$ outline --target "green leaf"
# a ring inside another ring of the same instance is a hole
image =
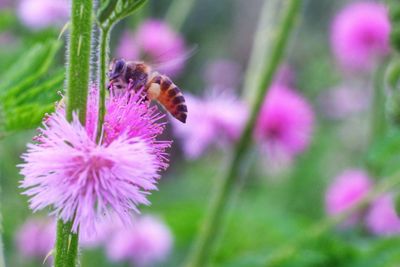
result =
[[[117,1],[111,0],[105,0],[107,1],[102,1],[101,5],[99,9],[97,17],[98,17],[98,21],[101,23],[104,23],[111,15],[115,8],[117,4]]]
[[[2,82],[0,85],[0,97],[6,93],[11,88],[22,81],[26,82],[28,85],[28,79],[31,83],[36,80],[47,72],[53,60],[56,53],[61,45],[61,43],[57,41],[51,41],[51,42],[36,45],[32,48],[22,55],[16,61],[6,72],[0,75],[0,78]]]
[[[59,97],[57,92],[62,90],[65,73],[64,67],[54,70],[49,70],[52,64],[56,53],[61,44],[55,41],[42,44],[36,45],[30,49],[19,58],[15,62],[6,73],[3,73],[2,78],[3,82],[0,86],[0,135],[4,135],[11,132],[35,128],[40,124],[45,113],[50,112],[54,110],[55,103]]]
[[[3,104],[5,108],[15,106],[20,106],[25,104],[34,103],[42,103],[47,104],[56,101],[57,97],[57,91],[60,91],[62,87],[65,74],[64,69],[60,69],[50,78],[40,82],[36,85],[29,88],[26,88],[22,86],[17,86],[10,90],[8,94],[3,98]]]
[[[4,127],[6,132],[17,131],[32,129],[36,127],[40,124],[42,120],[44,115],[53,111],[56,104],[51,104],[43,105],[34,103],[15,108],[12,110],[12,114],[6,114],[6,118]]]
[[[146,2],[146,0],[104,0],[101,4],[98,14],[98,20],[102,27],[109,28],[119,21],[130,15],[134,12]]]

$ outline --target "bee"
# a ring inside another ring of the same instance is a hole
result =
[[[112,60],[109,69],[109,81],[110,83],[109,88],[113,88],[115,90],[124,90],[129,86],[129,90],[133,90],[137,92],[142,88],[144,88],[144,94],[148,100],[156,100],[175,118],[185,124],[187,117],[187,108],[184,97],[180,89],[172,82],[170,78],[155,71],[152,71],[151,67],[143,62],[139,61],[126,61],[123,59]]]

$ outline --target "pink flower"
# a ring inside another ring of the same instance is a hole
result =
[[[366,219],[366,225],[369,230],[373,233],[377,235],[390,236],[395,235],[400,233],[400,219],[395,209],[394,205],[393,196],[390,194],[386,194],[375,200],[369,210]]]
[[[160,262],[166,259],[172,248],[173,240],[172,234],[166,225],[158,219],[152,216],[145,216],[138,218],[130,228],[121,228],[115,232],[106,247],[109,258],[115,261],[129,261],[138,266],[152,266],[155,262]]]
[[[226,59],[217,59],[207,64],[205,68],[204,76],[205,80],[210,87],[224,88],[236,88],[240,82],[242,78],[242,73],[241,68],[239,64],[232,60]]]
[[[334,180],[327,190],[325,200],[326,210],[329,215],[335,215],[345,211],[350,208],[368,194],[372,187],[372,183],[368,175],[365,171],[357,169],[349,169],[344,171],[338,176]],[[345,224],[345,227],[356,223],[360,214],[354,214]]]
[[[16,245],[18,250],[24,257],[29,258],[37,258],[41,260],[44,260],[46,256],[50,253],[54,246],[55,240],[55,235],[56,229],[55,224],[46,219],[42,219],[34,218],[26,221],[19,229],[16,235],[15,240]]]
[[[164,21],[152,19],[146,21],[141,24],[135,33],[125,32],[117,48],[117,56],[130,60],[144,60],[155,64],[158,72],[173,76],[178,75],[183,69],[187,53],[184,40],[182,36],[171,28]]]
[[[134,33],[126,31],[122,34],[122,35],[117,48],[116,53],[118,57],[123,58],[129,60],[136,60],[140,59],[140,53],[139,48],[134,37]]]
[[[354,87],[354,86],[345,84],[328,90],[322,93],[319,99],[320,101],[320,105],[323,110],[321,111],[327,116],[334,119],[341,119],[348,118],[352,115],[365,111],[368,107],[370,103],[370,91],[365,88]]]
[[[340,64],[347,69],[362,70],[369,70],[375,65],[376,60],[388,54],[389,50],[389,44],[390,24],[386,7],[382,4],[370,2],[357,2],[349,5],[337,14],[333,22],[331,30],[331,43],[334,54]]]
[[[308,101],[301,95],[297,92],[285,86],[275,84],[270,88],[263,105],[257,123],[255,133],[256,139],[260,142],[262,150],[272,159],[283,157],[289,159],[304,151],[308,146],[310,142],[314,123],[314,113]]]
[[[183,142],[183,150],[187,158],[194,159],[202,155],[206,149],[215,144],[225,146],[238,139],[246,121],[248,113],[247,106],[241,101],[236,98],[231,92],[227,91],[216,91],[209,93],[205,99],[198,98],[189,94],[185,95],[187,107],[190,112],[186,124],[183,124],[173,121],[175,133]]]
[[[115,231],[125,226],[118,217],[114,215],[100,221],[96,226],[96,232],[92,233],[79,233],[79,245],[86,249],[92,249],[103,245],[108,243],[110,238],[113,236]]]
[[[48,27],[56,26],[60,26],[67,22],[69,17],[69,13],[70,5],[68,0],[22,0],[19,5],[17,12],[19,17],[23,24],[30,28],[37,30]]]
[[[50,207],[54,210],[50,213],[68,222],[74,218],[73,231],[77,231],[78,227],[88,236],[95,230],[98,223],[114,214],[125,224],[129,224],[132,217],[128,211],[138,211],[137,205],[148,204],[147,195],[153,190],[157,189],[156,184],[160,177],[159,172],[168,167],[165,149],[170,146],[170,142],[157,141],[156,137],[164,130],[164,124],[157,121],[163,117],[158,113],[156,107],[150,108],[147,103],[142,101],[140,93],[134,94],[129,93],[118,98],[111,95],[107,102],[107,114],[105,118],[102,142],[96,143],[95,131],[97,124],[97,105],[98,94],[92,90],[88,102],[88,111],[86,128],[82,126],[75,113],[72,122],[68,122],[63,114],[63,110],[58,110],[47,119],[42,129],[38,144],[29,144],[27,152],[22,155],[24,162],[21,166],[21,174],[25,177],[20,186],[27,190],[23,193],[30,196],[30,207],[35,211]]]

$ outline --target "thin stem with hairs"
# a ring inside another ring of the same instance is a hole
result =
[[[106,89],[107,77],[108,48],[109,40],[110,27],[106,26],[107,27],[100,27],[101,34],[100,41],[100,45],[99,58],[100,56],[99,69],[100,85],[99,110],[97,136],[97,141],[99,141],[101,135],[103,122],[104,122],[105,110]]]

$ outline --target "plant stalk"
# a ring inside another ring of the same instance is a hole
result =
[[[265,2],[261,12],[261,16],[256,31],[249,61],[244,78],[243,91],[243,95],[245,99],[249,104],[253,104],[256,98],[256,93],[262,78],[261,74],[264,70],[266,65],[264,60],[271,55],[271,49],[272,41],[276,36],[276,32],[275,30],[282,16],[281,12],[276,12],[284,4],[279,0],[270,0]]]
[[[223,225],[222,218],[231,198],[232,193],[237,185],[241,165],[251,144],[254,127],[261,107],[268,89],[272,83],[275,72],[280,63],[287,45],[290,34],[300,9],[301,0],[288,0],[284,9],[284,15],[273,44],[270,57],[266,59],[268,63],[264,71],[259,74],[263,77],[259,84],[255,100],[251,109],[250,117],[240,138],[235,148],[226,173],[222,178],[211,201],[209,210],[206,216],[202,229],[199,233],[193,250],[186,265],[188,267],[201,267],[206,266],[208,261],[211,257],[212,250],[214,246],[214,242],[221,230]]]
[[[181,30],[182,27],[185,21],[193,7],[195,3],[195,0],[174,0],[170,6],[169,7],[165,16],[165,20],[177,31]]]
[[[107,75],[108,49],[109,39],[110,27],[100,27],[101,34],[100,39],[100,49],[99,54],[100,60],[99,65],[100,63],[99,72],[100,82],[99,113],[98,118],[97,139],[98,143],[101,136],[105,113],[105,105],[106,93]]]
[[[70,122],[73,117],[73,113],[77,113],[81,123],[85,126],[87,97],[89,84],[90,74],[91,39],[92,31],[92,24],[93,0],[72,0],[71,8],[71,22],[70,35],[68,47],[69,52],[67,60],[67,77],[66,94],[67,98],[66,113],[66,117]],[[55,252],[55,267],[71,267],[76,266],[78,249],[78,233],[71,233],[73,221],[64,222],[60,219],[57,223],[57,232]]]
[[[373,87],[372,105],[371,116],[371,134],[370,139],[372,144],[373,143],[383,137],[386,133],[387,123],[385,115],[385,91],[384,84],[385,72],[387,68],[387,63],[382,63],[377,69],[374,76]]]

